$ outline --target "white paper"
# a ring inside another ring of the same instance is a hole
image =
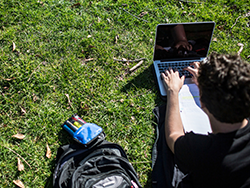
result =
[[[185,132],[188,132],[193,131],[194,133],[207,134],[212,132],[211,130],[210,123],[208,117],[205,113],[200,107],[199,91],[198,87],[194,84],[184,84],[182,88],[179,93],[179,99],[180,113]]]

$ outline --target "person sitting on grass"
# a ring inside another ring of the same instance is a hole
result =
[[[167,102],[165,124],[165,133],[167,145],[174,154],[175,163],[181,172],[179,172],[179,181],[175,183],[176,187],[185,187],[185,185],[191,185],[191,187],[205,188],[206,187],[213,188],[220,187],[218,188],[233,187],[237,188],[244,187],[250,187],[250,123],[248,118],[250,117],[250,64],[244,61],[237,55],[221,55],[213,52],[206,60],[200,63],[197,62],[193,63],[194,68],[189,67],[185,68],[193,75],[193,78],[199,89],[200,95],[201,108],[207,115],[209,119],[212,131],[207,135],[196,134],[192,132],[184,133],[179,109],[178,94],[184,82],[184,75],[180,79],[178,71],[170,69],[161,74],[165,86],[167,90]]]

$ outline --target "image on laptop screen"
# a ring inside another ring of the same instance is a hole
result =
[[[156,30],[156,34],[154,54],[153,60],[169,61],[178,60],[178,61],[183,60],[193,59],[200,58],[205,58],[208,54],[211,37],[213,33],[214,26],[214,22],[207,22],[205,23],[194,23],[172,24],[166,24],[158,25]]]

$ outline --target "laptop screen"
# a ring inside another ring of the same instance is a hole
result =
[[[211,40],[215,24],[214,22],[197,22],[193,23],[169,24],[162,24],[157,26],[156,33],[155,45],[154,54],[153,60],[169,61],[178,60],[190,60],[204,58],[206,57],[208,53]]]

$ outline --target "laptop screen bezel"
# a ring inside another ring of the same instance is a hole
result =
[[[158,24],[156,28],[155,36],[154,49],[153,57],[153,61],[163,61],[167,62],[167,61],[184,60],[182,61],[189,60],[204,59],[208,54],[210,47],[215,26],[215,22],[211,21],[207,21],[209,22],[192,22],[176,23],[162,24]],[[190,57],[176,58],[160,59],[155,59],[155,50],[157,38],[157,34],[159,27],[167,26],[180,25],[192,25],[196,26],[201,25],[204,24],[212,24],[211,31],[210,41],[209,42],[207,51],[205,56],[199,57]]]

